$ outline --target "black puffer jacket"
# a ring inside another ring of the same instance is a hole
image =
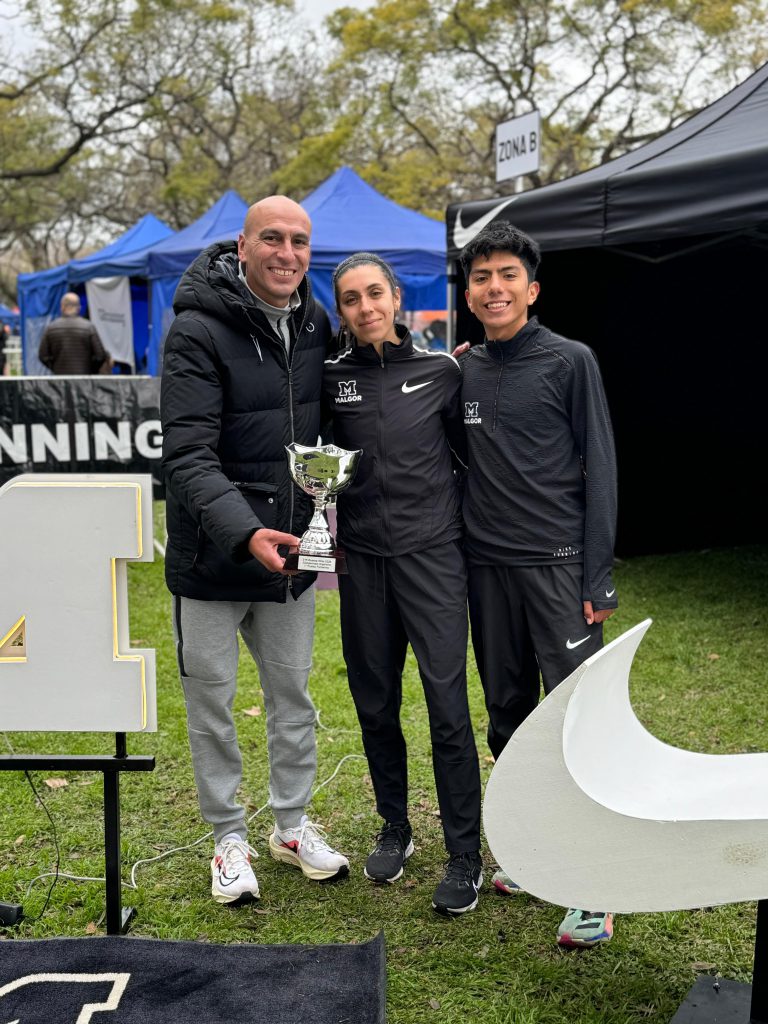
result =
[[[461,535],[459,491],[451,454],[463,462],[465,441],[460,404],[461,372],[456,360],[444,353],[416,350],[409,333],[400,325],[396,325],[401,344],[384,343],[381,358],[371,345],[355,346],[326,361],[323,382],[324,418],[332,419],[334,441],[343,448],[363,450],[354,480],[338,498],[338,536],[341,546],[374,555],[395,556],[452,541]]]
[[[183,275],[174,299],[175,318],[165,343],[161,399],[164,480],[167,488],[167,524],[166,581],[172,594],[204,600],[285,601],[289,588],[288,577],[268,572],[247,550],[249,538],[262,526],[300,535],[309,523],[312,508],[310,500],[291,482],[284,446],[294,441],[315,445],[320,427],[320,386],[330,333],[326,312],[313,300],[307,278],[300,287],[301,306],[290,316],[291,347],[289,359],[283,343],[238,276],[238,262],[235,243],[221,243],[207,248]],[[315,574],[303,573],[291,580],[290,589],[295,598],[312,583]]]

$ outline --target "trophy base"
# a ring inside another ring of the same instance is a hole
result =
[[[313,555],[301,553],[297,547],[289,548],[283,567],[285,571],[309,570],[319,572],[327,572],[339,574],[348,574],[345,552],[337,549],[332,555]]]

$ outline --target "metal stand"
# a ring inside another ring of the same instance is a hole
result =
[[[753,978],[752,985],[706,976],[699,976],[672,1020],[670,1024],[768,1024],[768,900],[759,900],[757,913]]]
[[[98,755],[0,755],[0,770],[25,770],[102,771],[104,778],[104,825],[107,935],[124,935],[135,912],[134,908],[122,908],[121,879],[119,781],[120,771],[152,771],[155,767],[154,756],[127,755],[126,733],[115,733],[115,756]]]

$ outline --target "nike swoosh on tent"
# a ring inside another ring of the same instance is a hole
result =
[[[461,220],[461,209],[458,209],[453,230],[453,243],[456,248],[461,249],[483,228],[495,219],[497,215],[518,197],[514,196],[507,198],[468,226],[464,227]]]
[[[768,898],[768,753],[706,754],[671,746],[652,735],[638,720],[630,703],[628,683],[633,658],[651,620],[645,620],[587,659],[545,698],[514,734],[497,761],[485,790],[484,823],[488,845],[499,864],[525,891],[558,905],[603,908],[622,913],[674,910]]]

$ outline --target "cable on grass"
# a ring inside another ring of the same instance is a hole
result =
[[[53,890],[60,875],[60,850],[55,823],[45,803],[36,788],[32,778],[28,770],[24,770],[24,775],[37,801],[44,811],[51,825],[53,842],[56,853],[55,870],[39,877],[53,877],[41,911],[34,918],[26,917],[25,920],[29,922],[36,922],[43,916],[49,904]],[[6,733],[2,733],[3,739],[9,751],[12,755],[16,753]],[[35,878],[29,884],[25,898],[29,895],[31,885],[39,879]]]
[[[130,881],[121,883],[127,888],[137,890],[136,872],[139,867],[148,864],[157,862],[175,854],[189,850],[199,845],[213,836],[213,832],[209,831],[191,843],[173,848],[153,857],[138,860],[132,866],[131,870]],[[52,890],[57,878],[61,877],[72,881],[95,882],[104,882],[105,878],[101,877],[79,876],[59,871],[59,847],[56,843],[57,861],[55,873],[49,872],[38,875],[28,883],[27,890],[28,895],[34,883],[54,874],[54,880],[49,891],[42,913],[46,908]],[[327,785],[334,779],[345,762],[351,760],[366,760],[365,755],[355,754],[348,754],[341,758],[332,774],[317,786],[310,797],[310,801]],[[268,801],[251,814],[246,820],[248,824],[269,807]],[[37,920],[41,914],[37,918],[26,919],[32,921]]]
[[[51,883],[42,908],[38,914],[34,917],[26,917],[25,920],[31,923],[39,920],[45,912],[49,904],[53,890],[57,882],[60,875],[60,851],[55,823],[45,803],[37,791],[31,776],[28,770],[24,770],[24,774],[37,800],[44,811],[51,825],[52,831],[53,841],[56,853],[55,870],[46,874],[46,877],[53,875]],[[29,887],[26,894],[29,895]]]

